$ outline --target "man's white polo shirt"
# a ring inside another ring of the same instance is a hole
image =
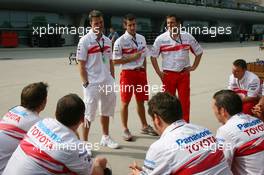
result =
[[[74,132],[59,122],[55,119],[50,118],[46,118],[32,126],[28,132],[26,137],[20,142],[20,144],[10,159],[4,171],[3,175],[24,174],[33,174],[31,175],[40,174],[74,174],[89,175],[91,174],[92,164],[93,162],[88,153],[87,148],[85,142],[79,140]]]
[[[220,144],[224,145],[224,153],[229,165],[232,170],[234,174],[246,174],[263,175],[264,173],[264,123],[260,119],[241,113],[231,117],[225,124],[218,129],[216,136],[217,139]]]
[[[171,36],[169,31],[167,31],[157,37],[153,45],[152,52],[152,56],[158,58],[160,54],[162,57],[162,69],[165,70],[180,72],[181,71],[186,67],[190,66],[189,53],[189,49],[196,56],[202,53],[203,51],[202,47],[200,45],[190,33],[184,32],[181,33],[178,40],[174,40]]]
[[[21,106],[17,106],[11,109],[5,114],[0,122],[0,174],[1,174],[5,167],[8,161],[22,139],[23,139],[27,132],[32,126],[33,125],[40,120],[40,118],[37,113],[35,113]]]
[[[147,49],[145,37],[139,34],[135,34],[135,40],[134,37],[126,31],[124,34],[115,41],[114,46],[113,55],[113,59],[116,60],[120,59],[123,57],[127,57],[140,51],[143,51],[143,53],[140,58],[139,58],[135,61],[124,64],[121,64],[121,68],[123,69],[127,69],[131,70],[133,69],[142,67],[145,59],[147,55]]]
[[[159,140],[153,143],[148,150],[141,175],[164,175],[173,174],[178,175],[193,174],[220,175],[224,174],[227,175],[231,174],[231,172],[224,157],[223,151],[219,149],[217,145],[216,140],[211,131],[206,128],[191,124],[187,123],[183,120],[179,120],[168,126],[162,134]]]
[[[112,58],[111,40],[104,35],[100,38],[99,42],[96,41],[97,37],[95,33],[91,29],[88,34],[87,34],[80,39],[77,50],[77,54],[76,56],[78,60],[82,61],[86,61],[86,69],[88,77],[89,84],[94,85],[95,85],[106,82],[113,81],[113,79],[110,72],[110,65],[109,63]]]
[[[228,85],[228,89],[232,90],[238,93],[239,94],[243,94],[244,96],[251,97],[257,97],[260,93],[261,89],[260,85],[260,81],[257,75],[249,71],[245,71],[245,73],[242,79],[240,80],[236,79],[232,73],[230,76]]]

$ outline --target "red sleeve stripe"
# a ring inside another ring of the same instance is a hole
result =
[[[88,50],[87,54],[92,54],[101,52],[101,50],[99,46],[94,46],[92,47]],[[103,50],[105,51],[111,47],[109,46],[104,46]]]
[[[235,152],[235,156],[245,156],[254,154],[260,152],[264,151],[264,139],[262,138],[257,138],[255,139],[250,141],[242,145],[238,148],[237,148]]]
[[[200,173],[213,167],[221,163],[224,159],[224,155],[222,151],[220,150],[216,150],[215,152],[209,153],[205,158],[201,157],[204,155],[199,155],[195,157],[186,163],[177,170],[170,175],[189,175],[193,174]]]
[[[188,44],[183,44],[174,46],[166,45],[160,47],[160,52],[164,52],[173,51],[186,50],[184,49],[189,50],[190,49],[190,45]]]
[[[172,47],[172,45],[161,45],[160,47],[160,51],[166,48]]]
[[[78,174],[72,171],[64,164],[56,160],[42,150],[36,147],[32,144],[24,140],[23,139],[20,143],[20,146],[21,148],[25,153],[27,155],[38,160],[38,163],[36,160],[36,163],[48,171],[54,174],[65,174],[76,175]],[[56,165],[56,167],[61,167],[61,170],[56,170],[48,167],[44,165],[45,161],[48,162],[52,163]],[[42,162],[44,163],[41,163]]]
[[[137,52],[137,49],[129,48],[123,48],[122,50],[122,54],[133,54]]]
[[[26,131],[23,130],[15,126],[10,124],[0,123],[0,130],[8,131],[8,132],[12,133],[17,132],[21,134],[26,134]]]
[[[92,46],[89,50],[88,48],[88,53],[93,52],[95,50],[97,50],[101,48],[97,45],[94,45],[96,46]]]

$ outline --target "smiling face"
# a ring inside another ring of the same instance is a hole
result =
[[[103,17],[99,16],[101,17],[92,17],[92,19],[90,23],[91,26],[94,32],[94,33],[98,34],[102,34],[104,29],[104,22]]]

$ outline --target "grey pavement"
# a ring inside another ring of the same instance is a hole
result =
[[[41,114],[42,118],[49,117],[54,117],[54,113],[57,100],[61,97],[69,93],[76,93],[82,97],[82,92],[81,83],[77,66],[74,64],[69,66],[68,57],[69,53],[75,50],[75,47],[63,47],[61,48],[0,48],[0,114],[4,114],[11,107],[19,104],[20,94],[23,87],[28,84],[34,82],[43,81],[49,84],[48,102],[46,108]],[[232,63],[235,59],[242,58],[248,61],[254,61],[258,58],[264,58],[264,52],[259,51],[258,46],[258,42],[249,42],[240,44],[236,41],[231,43],[206,43],[202,44],[205,49],[201,62],[197,70],[191,73],[191,122],[207,127],[214,132],[220,126],[214,116],[211,109],[211,98],[214,92],[221,89],[226,88],[228,77],[231,72]],[[135,99],[133,98],[129,107],[129,127],[131,131],[137,138],[134,142],[124,142],[121,135],[122,131],[120,117],[120,96],[117,92],[117,104],[115,112],[115,116],[110,123],[110,132],[112,137],[119,142],[122,148],[117,150],[113,150],[106,148],[101,148],[93,153],[102,156],[106,156],[109,161],[109,165],[112,169],[114,175],[125,175],[129,173],[128,165],[135,160],[142,165],[148,147],[159,137],[153,137],[140,134],[140,122],[136,112]],[[90,142],[94,143],[99,142],[101,135],[101,128],[99,122],[99,117],[92,125],[90,136]],[[151,66],[150,60],[148,60],[148,80],[150,85],[161,85],[161,82]],[[119,82],[120,67],[116,67],[116,82]],[[149,116],[146,117],[151,125],[152,124]],[[193,55],[191,59],[193,62]]]

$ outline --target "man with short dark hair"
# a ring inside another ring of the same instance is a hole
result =
[[[84,142],[79,140],[75,134],[79,126],[84,120],[85,105],[81,98],[80,98],[75,94],[70,94],[61,98],[57,103],[55,115],[56,115],[56,119],[51,118],[47,118],[37,123],[31,127],[26,136],[20,143],[18,147],[10,159],[5,170],[4,169],[3,175],[19,174],[26,174],[30,175],[41,174],[62,174],[103,175],[104,170],[106,167],[107,160],[104,158],[98,158],[93,161],[88,153],[88,147]]]
[[[121,107],[121,119],[124,132],[123,133],[123,138],[127,141],[131,141],[133,137],[128,128],[128,107],[134,92],[136,99],[137,106],[137,110],[141,123],[142,127],[141,132],[143,134],[156,135],[155,131],[148,124],[146,119],[145,112],[144,102],[148,100],[148,86],[146,70],[146,65],[147,47],[145,37],[135,32],[137,26],[136,21],[136,17],[132,14],[128,14],[124,17],[123,24],[126,29],[126,32],[116,40],[115,45],[114,43],[113,60],[114,64],[121,65],[122,70],[120,74],[120,83]]]
[[[130,166],[133,175],[162,175],[167,174],[176,175],[183,174],[181,175],[190,174],[225,175],[232,174],[224,158],[223,152],[218,147],[216,140],[211,131],[206,128],[185,122],[182,118],[182,113],[180,101],[176,97],[166,93],[159,93],[152,97],[148,104],[149,106],[148,113],[151,116],[155,127],[159,135],[161,135],[159,140],[158,140],[151,145],[148,151],[145,159],[143,168],[138,167],[136,164]]]
[[[154,68],[163,83],[165,91],[170,93],[172,95],[176,95],[176,89],[180,100],[181,101],[183,113],[183,119],[187,122],[189,122],[190,108],[190,72],[194,71],[198,66],[200,62],[203,52],[202,48],[192,35],[186,32],[181,31],[181,23],[179,19],[174,15],[169,15],[166,17],[167,31],[157,37],[153,45],[153,49],[151,61]],[[195,61],[191,66],[189,56],[189,50],[195,55]],[[157,59],[161,54],[162,60],[162,70],[160,69],[158,64]]]
[[[212,108],[216,117],[219,122],[223,124],[217,131],[216,137],[218,141],[224,147],[224,153],[230,168],[234,174],[244,175],[245,174],[264,175],[264,166],[263,168],[264,160],[264,123],[259,119],[246,114],[242,113],[242,101],[240,97],[234,92],[230,90],[222,90],[215,93],[213,97]]]
[[[79,61],[79,69],[81,78],[83,85],[84,102],[86,106],[85,117],[85,121],[83,127],[83,138],[86,142],[88,139],[89,130],[91,126],[91,122],[95,120],[97,108],[99,108],[101,119],[102,130],[103,134],[100,143],[103,146],[107,146],[111,148],[117,148],[120,146],[109,136],[109,117],[114,115],[115,108],[116,102],[116,96],[114,90],[114,66],[112,62],[112,51],[111,47],[112,45],[110,39],[106,37],[103,33],[104,27],[104,22],[103,15],[100,11],[94,10],[90,12],[89,17],[90,23],[92,28],[89,33],[82,37],[79,42],[76,56]]]
[[[260,93],[260,80],[257,75],[249,71],[247,71],[247,65],[245,60],[241,59],[238,59],[233,62],[232,73],[229,78],[228,89],[235,91],[241,98],[243,103],[243,113],[251,115],[253,114],[252,111],[253,107],[257,104],[258,100],[258,97]]]
[[[12,108],[5,114],[0,122],[0,174],[2,173],[9,159],[17,147],[20,141],[23,139],[30,127],[40,120],[39,113],[45,108],[47,101],[47,96],[48,90],[47,92],[48,85],[42,82],[37,82],[39,83],[34,83],[30,84],[23,88],[21,95],[21,100],[20,98],[21,103],[20,105]]]

